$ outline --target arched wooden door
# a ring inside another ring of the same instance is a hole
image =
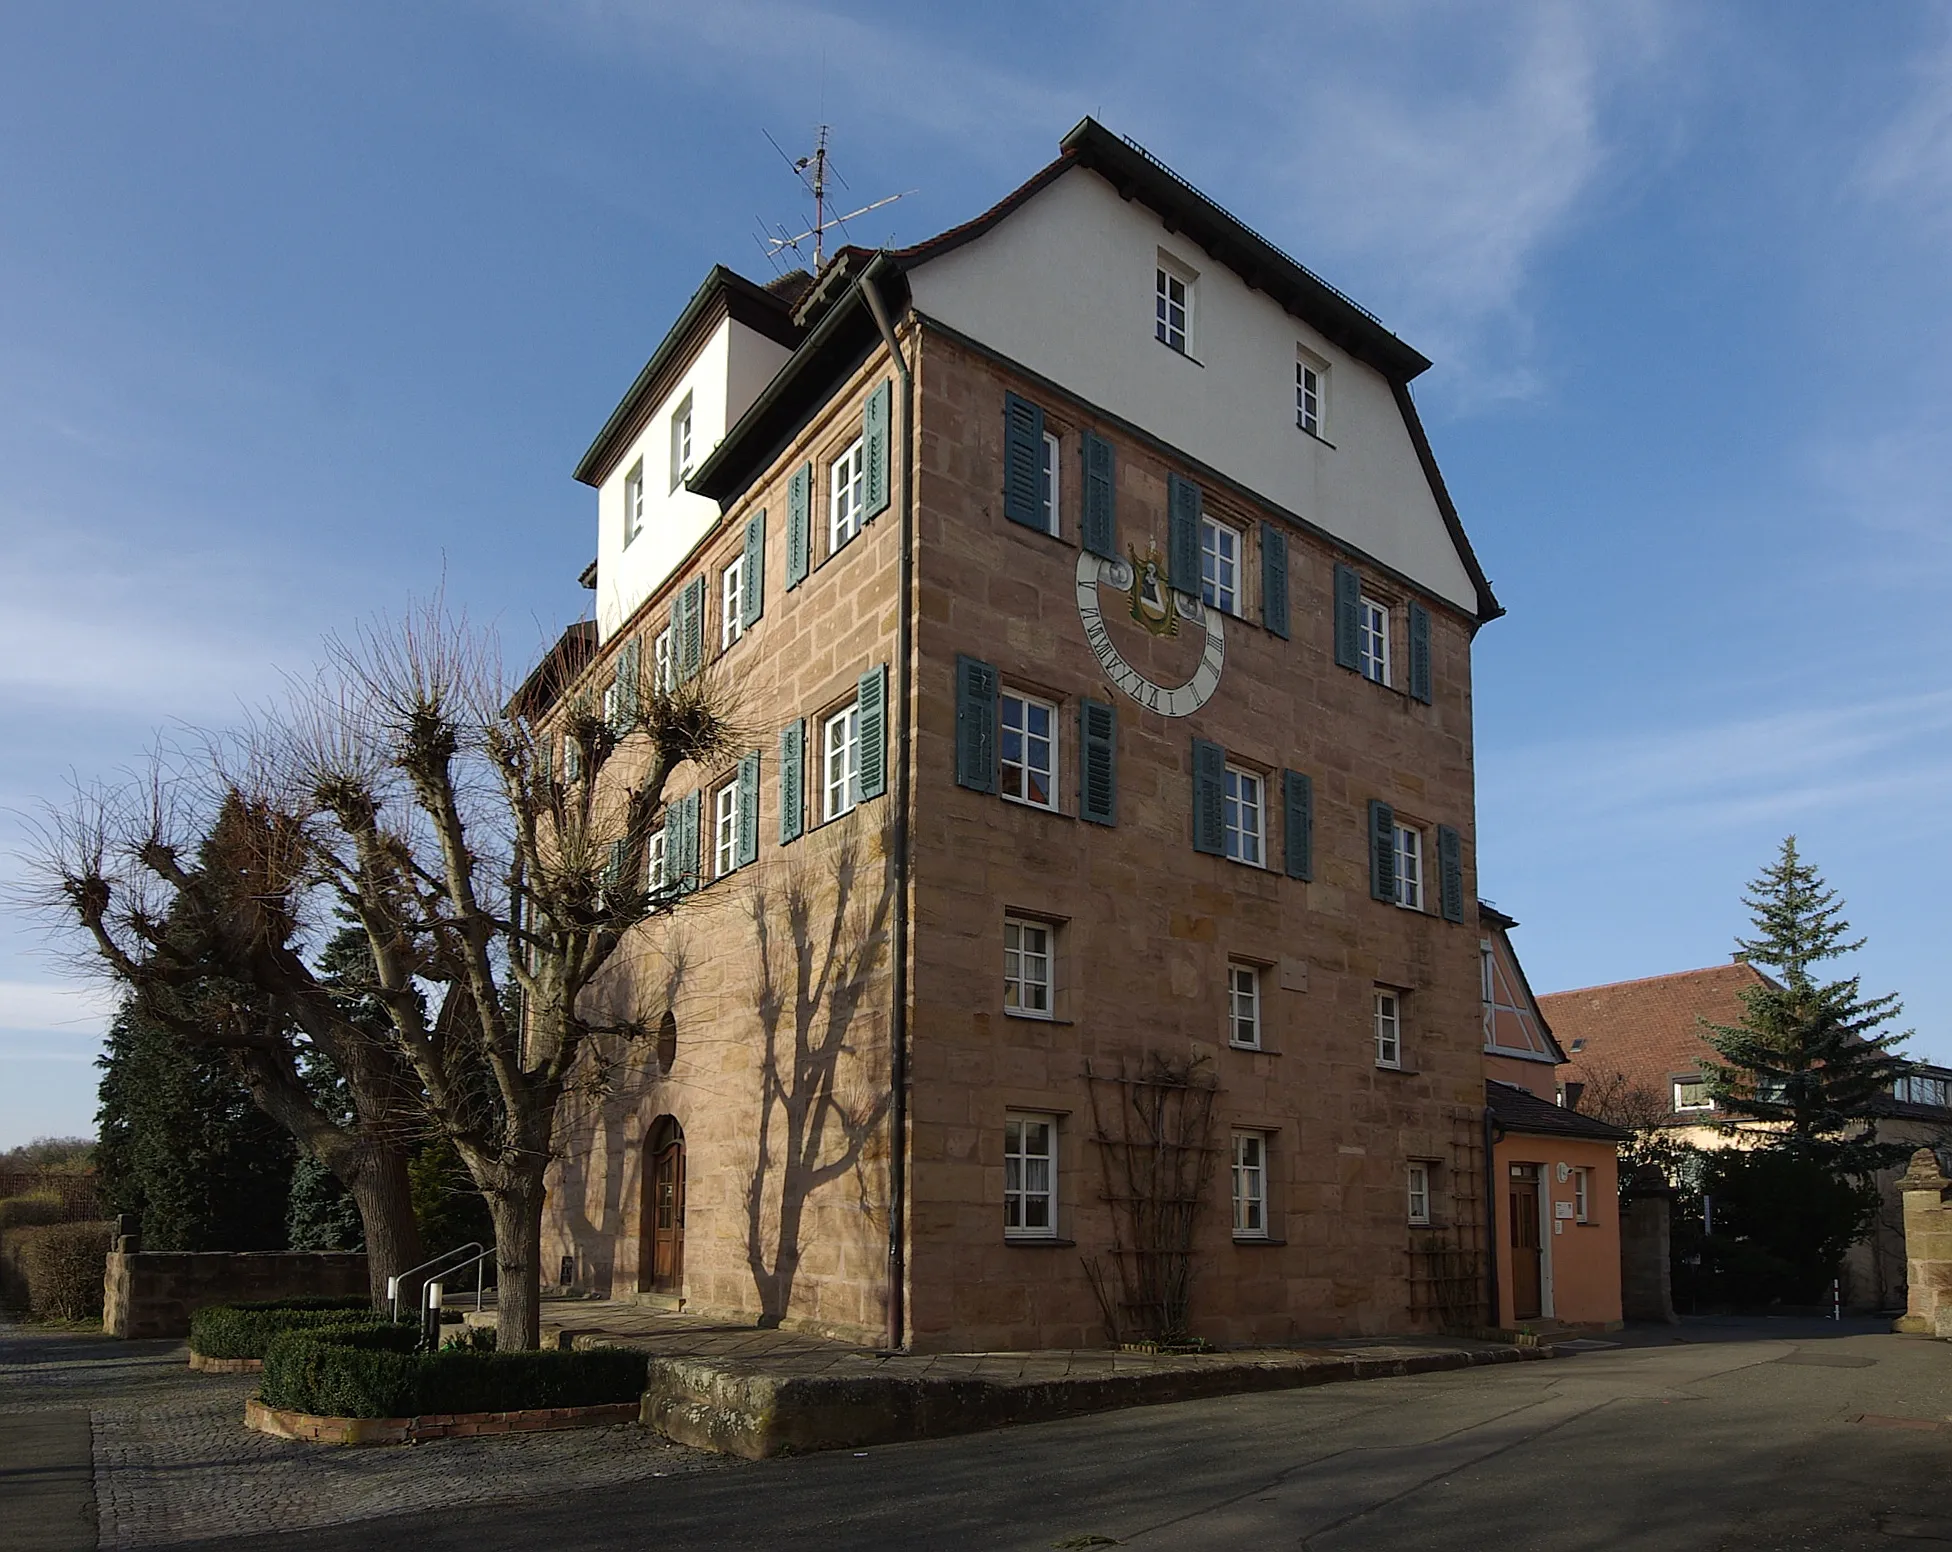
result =
[[[648,1145],[646,1209],[649,1250],[646,1283],[650,1292],[676,1297],[682,1290],[685,1204],[685,1156],[683,1131],[675,1119],[665,1116],[653,1127]]]

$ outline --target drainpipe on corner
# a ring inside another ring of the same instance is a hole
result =
[[[910,808],[913,732],[911,711],[914,566],[913,557],[915,456],[914,451],[915,388],[911,368],[897,340],[877,284],[888,263],[885,252],[872,259],[857,284],[888,349],[902,384],[899,598],[895,705],[899,716],[892,845],[896,888],[892,916],[892,978],[890,1034],[890,1124],[887,1346],[897,1350],[905,1344],[907,1059],[909,1031],[910,847]]]
[[[1485,1181],[1487,1276],[1489,1327],[1497,1329],[1500,1312],[1500,1285],[1497,1260],[1496,1205],[1497,1181],[1495,1167],[1495,1147],[1498,1137],[1491,1109],[1487,1106],[1483,1113]]]

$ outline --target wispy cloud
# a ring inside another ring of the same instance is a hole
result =
[[[78,983],[69,984],[0,979],[0,1030],[27,1032],[70,1032],[97,1035],[113,1013],[118,999],[112,990]]]
[[[1859,185],[1865,193],[1878,198],[1903,200],[1911,209],[1923,209],[1941,217],[1952,217],[1952,6],[1935,6],[1935,22],[1927,41],[1905,71],[1910,88],[1866,148],[1859,167]]]
[[[1748,823],[1785,823],[1848,805],[1934,803],[1952,778],[1952,690],[1771,713],[1683,729],[1643,730],[1591,740],[1536,745],[1489,755],[1480,761],[1480,786],[1490,825],[1497,828],[1499,813],[1548,813],[1565,823],[1598,822],[1666,835]]]
[[[1850,561],[1867,584],[1888,588],[1941,587],[1952,574],[1952,405],[1945,405],[1940,414],[1833,438],[1822,444],[1813,455],[1817,485],[1830,510],[1860,528],[1870,543],[1855,547]]]

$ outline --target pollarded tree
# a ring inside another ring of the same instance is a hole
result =
[[[672,772],[688,762],[709,767],[741,749],[726,681],[694,661],[675,685],[646,674],[632,643],[607,687],[572,682],[568,702],[552,709],[509,694],[482,639],[433,608],[394,629],[333,646],[328,672],[298,704],[217,752],[214,784],[196,772],[159,779],[116,824],[91,816],[52,829],[56,837],[116,836],[119,845],[56,846],[47,866],[59,893],[120,976],[138,981],[149,959],[144,892],[181,898],[184,816],[223,813],[230,866],[253,881],[236,928],[213,942],[228,972],[316,1041],[361,1041],[412,1076],[405,1101],[457,1152],[494,1218],[499,1278],[497,1341],[503,1351],[535,1346],[540,1320],[540,1218],[560,1099],[573,1081],[603,1064],[583,1061],[594,1035],[649,1036],[637,1010],[610,997],[583,998],[633,927],[684,898],[697,862],[696,809],[678,810],[689,852],[668,886],[651,889],[646,866]],[[358,923],[371,953],[370,980],[326,982],[300,950],[335,915]],[[354,1004],[371,1002],[386,1015],[378,1036],[354,1017]]]
[[[1736,1117],[1777,1124],[1785,1145],[1822,1153],[1843,1173],[1861,1176],[1902,1158],[1908,1149],[1874,1142],[1874,1103],[1910,1065],[1896,1050],[1909,1032],[1882,1032],[1901,1010],[1897,995],[1864,998],[1858,976],[1822,980],[1819,967],[1861,948],[1863,939],[1850,940],[1841,902],[1814,867],[1802,861],[1793,836],[1784,839],[1778,860],[1756,880],[1744,902],[1752,910],[1756,936],[1737,943],[1750,962],[1775,972],[1774,979],[1742,990],[1743,1016],[1737,1025],[1704,1024],[1704,1033],[1720,1059],[1703,1063],[1708,1088],[1721,1109]]]

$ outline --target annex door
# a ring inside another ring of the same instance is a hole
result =
[[[650,1145],[648,1209],[651,1245],[649,1291],[677,1296],[682,1290],[685,1204],[685,1158],[683,1133],[676,1120],[666,1117],[653,1130]]]
[[[1543,1287],[1540,1221],[1540,1190],[1537,1165],[1512,1164],[1510,1168],[1509,1191],[1509,1231],[1513,1310],[1514,1320],[1536,1319],[1542,1315]]]

